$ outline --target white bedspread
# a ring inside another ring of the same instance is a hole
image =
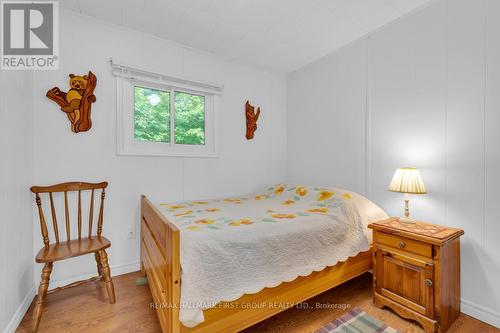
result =
[[[214,306],[221,301],[233,301],[245,294],[256,293],[266,287],[273,287],[323,269],[369,249],[370,241],[367,223],[388,217],[381,209],[362,196],[345,190],[281,184],[271,187],[262,193],[242,197],[158,205],[165,216],[179,227],[181,238],[181,299],[180,320],[186,327],[192,327],[204,321],[203,310]]]

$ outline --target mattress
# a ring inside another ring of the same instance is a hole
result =
[[[233,301],[245,294],[256,293],[266,287],[273,287],[336,264],[370,248],[370,236],[367,226],[370,222],[388,217],[383,210],[359,194],[342,189],[286,184],[279,184],[254,194],[230,198],[172,203],[162,203],[157,205],[165,217],[179,228],[181,240],[181,295],[180,320],[186,327],[193,327],[204,321],[203,310],[216,306],[220,301]]]

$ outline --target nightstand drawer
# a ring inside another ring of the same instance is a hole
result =
[[[406,251],[421,255],[427,257],[432,258],[432,245],[428,244],[402,237],[388,234],[381,232],[377,232],[377,242],[383,244]]]

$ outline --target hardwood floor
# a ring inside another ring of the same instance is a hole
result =
[[[154,309],[150,308],[151,298],[148,285],[136,286],[134,281],[140,276],[139,272],[113,277],[116,292],[117,304],[109,304],[104,283],[100,282],[94,282],[54,293],[47,296],[40,325],[39,332],[87,332],[97,333],[104,332],[160,332],[160,327]],[[423,331],[418,325],[400,318],[389,310],[381,310],[372,305],[371,282],[371,274],[366,274],[324,293],[310,300],[298,308],[293,308],[281,313],[245,330],[244,333],[268,333],[272,332],[293,333],[311,332],[348,311],[347,306],[360,308],[394,328],[403,333],[422,333]],[[481,333],[500,332],[500,330],[477,320],[466,315],[462,314],[448,332],[453,333],[468,333],[472,332]],[[33,308],[32,304],[16,332],[29,332]]]

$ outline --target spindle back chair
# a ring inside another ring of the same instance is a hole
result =
[[[49,186],[34,186],[30,189],[35,195],[36,203],[38,210],[42,238],[44,246],[35,257],[36,263],[45,263],[41,276],[41,280],[35,305],[33,323],[33,332],[37,332],[41,317],[44,299],[48,292],[49,280],[54,262],[78,256],[94,253],[99,276],[85,281],[79,281],[64,287],[54,289],[59,290],[93,280],[101,279],[105,283],[110,303],[115,303],[115,296],[107,254],[105,249],[111,247],[111,242],[102,235],[105,189],[109,186],[107,182],[96,183],[74,182],[68,182]],[[65,241],[61,241],[54,197],[57,192],[63,194],[64,201]],[[77,225],[78,235],[76,239],[71,239],[70,207],[68,197],[69,192],[77,192]],[[82,237],[82,191],[90,191],[90,201],[87,237]],[[54,239],[55,242],[51,243],[49,237],[49,233],[42,205],[42,195],[47,195],[50,202],[51,219]],[[94,202],[95,192],[100,190],[100,202],[95,236],[93,236],[94,208]]]

